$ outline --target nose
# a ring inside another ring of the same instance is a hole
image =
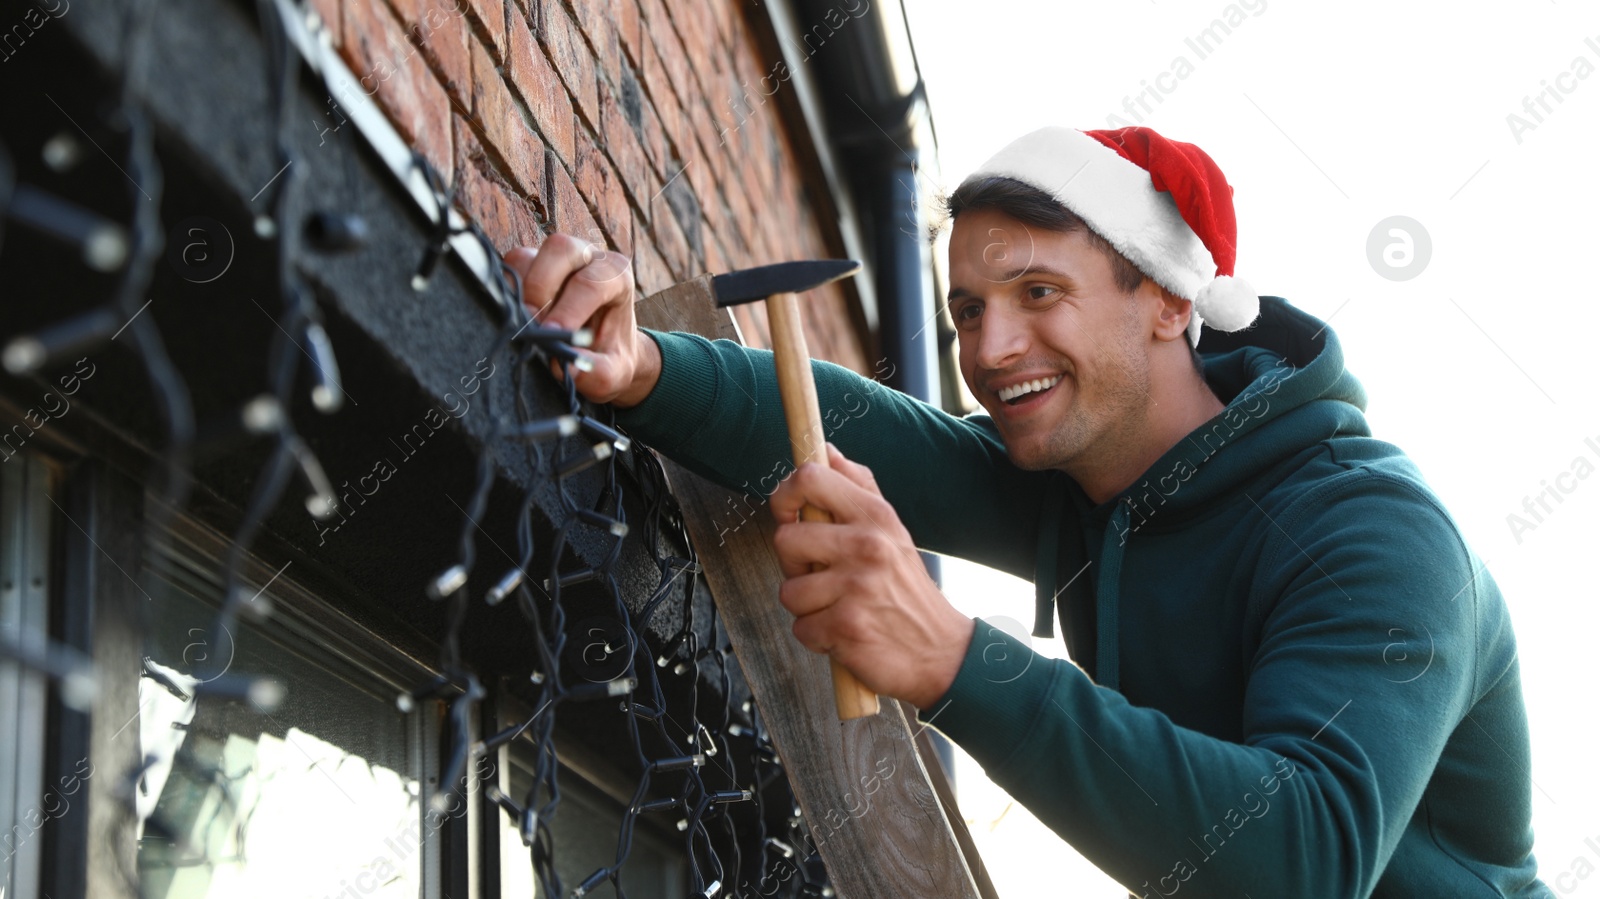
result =
[[[1012,362],[1024,356],[1027,351],[1029,338],[1025,321],[1005,302],[990,302],[983,311],[976,337],[977,343],[975,360],[980,367],[992,370],[1002,369]]]

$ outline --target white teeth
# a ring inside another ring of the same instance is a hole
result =
[[[1001,400],[1008,402],[1029,393],[1046,390],[1058,383],[1061,379],[1060,375],[1050,378],[1036,379],[1001,389],[997,393]]]

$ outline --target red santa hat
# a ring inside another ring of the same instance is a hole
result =
[[[1015,140],[980,167],[971,178],[1000,176],[1016,179],[1044,191],[1081,218],[1149,278],[1195,305],[1186,336],[1197,344],[1202,321],[1218,330],[1235,331],[1248,327],[1259,313],[1259,299],[1249,284],[1233,277],[1237,231],[1231,188],[1213,159],[1194,145],[1170,140],[1145,127],[1084,131],[1062,127],[1045,127]]]

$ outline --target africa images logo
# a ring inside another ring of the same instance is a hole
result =
[[[225,275],[234,259],[235,245],[230,231],[220,222],[204,216],[192,216],[179,223],[167,240],[167,258],[169,264],[179,276],[192,283],[201,284],[213,282]]]

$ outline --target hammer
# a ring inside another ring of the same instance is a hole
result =
[[[823,426],[809,354],[795,294],[856,274],[861,263],[851,260],[813,260],[773,264],[715,276],[711,279],[716,305],[724,308],[757,300],[765,300],[776,371],[795,467],[811,462],[828,466]],[[876,715],[879,711],[878,696],[830,656],[830,661],[837,711],[841,721]],[[799,513],[803,521],[833,521],[827,512],[807,504]]]

